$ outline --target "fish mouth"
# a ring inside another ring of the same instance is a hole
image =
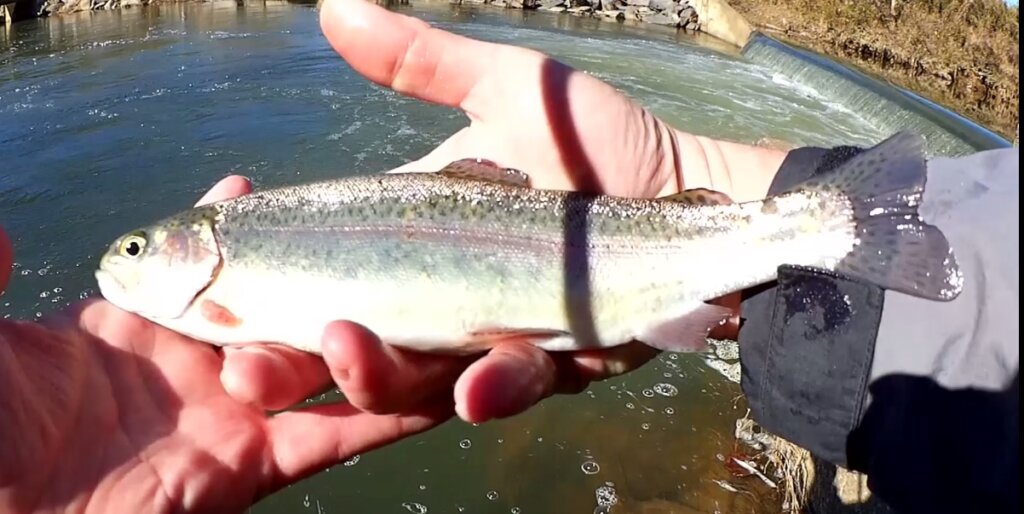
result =
[[[104,269],[100,268],[95,271],[94,274],[101,296],[115,304],[117,299],[125,290],[124,285],[118,280],[114,274]]]

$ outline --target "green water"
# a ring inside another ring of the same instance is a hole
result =
[[[467,122],[459,112],[406,99],[364,82],[326,46],[313,7],[270,2],[240,7],[233,2],[165,5],[20,22],[0,34],[0,221],[14,241],[16,266],[12,284],[0,300],[0,316],[30,319],[95,292],[91,271],[108,241],[132,227],[190,206],[210,185],[227,173],[248,174],[258,187],[389,169],[421,155]],[[257,513],[312,512],[402,513],[407,512],[588,513],[611,498],[618,499],[610,512],[771,512],[778,502],[756,478],[733,478],[720,459],[733,450],[733,421],[745,413],[739,390],[695,356],[665,357],[626,377],[595,385],[581,395],[554,398],[516,418],[474,427],[455,420],[434,431],[355,459],[269,497],[251,510]],[[450,7],[442,3],[402,9],[450,30],[493,41],[512,42],[544,50],[620,87],[677,127],[702,134],[751,142],[767,136],[801,144],[869,143],[883,135],[855,115],[708,41],[668,31],[543,13]],[[729,492],[716,481],[726,481],[741,492]]]

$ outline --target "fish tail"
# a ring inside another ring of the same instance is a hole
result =
[[[953,251],[944,234],[935,226],[923,221],[918,212],[926,182],[927,170],[923,137],[906,132],[900,132],[855,156],[834,170],[799,185],[796,189],[837,192],[845,196],[852,208],[855,242],[852,250],[837,263],[834,272],[868,281],[884,288],[931,300],[951,300],[959,294],[962,287],[962,275]]]

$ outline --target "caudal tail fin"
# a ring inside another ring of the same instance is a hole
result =
[[[837,272],[869,281],[881,287],[928,299],[949,301],[958,296],[962,288],[962,276],[955,256],[944,234],[936,227],[923,221],[917,211],[925,188],[927,171],[923,137],[909,133],[901,132],[850,159],[833,171],[801,184],[797,189],[814,189],[836,191],[845,195],[851,202],[855,224],[855,247],[836,267]]]

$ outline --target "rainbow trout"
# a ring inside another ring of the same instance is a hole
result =
[[[317,354],[325,325],[334,320],[350,320],[366,326],[389,344],[414,350],[462,354],[482,351],[501,341],[524,341],[550,351],[611,347],[636,340],[666,351],[703,350],[708,332],[729,317],[729,311],[706,301],[775,279],[780,264],[814,267],[868,281],[881,287],[936,301],[952,300],[962,290],[961,272],[944,234],[920,219],[917,209],[927,178],[922,138],[902,132],[863,152],[831,172],[764,200],[736,204],[711,191],[696,190],[665,198],[637,199],[530,188],[528,175],[482,161],[460,160],[437,172],[372,175],[273,189],[191,209],[118,238],[103,257],[96,275],[103,297],[116,305],[176,331],[219,346],[269,341]]]

